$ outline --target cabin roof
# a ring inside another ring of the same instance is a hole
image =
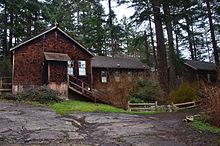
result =
[[[44,34],[48,34],[47,33],[52,31],[56,29],[63,34],[72,41],[78,45],[89,54],[92,56],[94,56],[88,49],[77,41],[71,37],[66,33],[58,27],[56,26],[52,27],[52,28],[37,35],[25,41],[14,47],[9,50],[12,51],[26,44],[27,43],[32,41],[44,35]]]
[[[200,61],[190,60],[186,60],[184,64],[191,68],[195,70],[202,70],[211,71],[215,71],[216,70],[216,66],[215,63],[207,62]]]
[[[45,59],[49,61],[65,61],[70,60],[70,58],[67,54],[59,53],[48,52],[44,52]]]
[[[149,67],[145,65],[142,62],[137,59],[133,58],[129,58],[113,57],[98,56],[94,56],[92,59],[92,67],[95,68],[115,68],[132,69],[145,69]]]

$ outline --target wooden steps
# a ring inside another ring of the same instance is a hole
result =
[[[93,88],[94,87],[90,84],[88,84],[74,77],[70,77],[69,80],[69,89],[81,95],[85,96],[85,97],[90,99],[94,101],[95,103],[97,100],[103,102],[106,102],[102,100],[105,95],[103,92]]]

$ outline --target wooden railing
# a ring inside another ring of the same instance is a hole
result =
[[[189,109],[198,107],[200,105],[201,101],[195,101],[182,103],[178,103],[176,104],[172,103],[168,105],[158,105],[156,100],[154,103],[132,103],[128,102],[128,110],[131,111],[165,111],[169,112],[181,110]]]
[[[157,101],[153,102],[155,103],[132,103],[128,102],[128,110],[131,111],[156,111],[158,107]]]
[[[11,91],[12,87],[12,82],[11,77],[0,77],[0,96],[2,92],[7,92]]]
[[[84,95],[90,98],[96,102],[98,100],[102,101],[103,97],[107,96],[105,94],[105,93],[97,89],[94,89],[92,85],[84,82],[81,80],[75,77],[71,76],[69,76],[69,88],[79,93],[80,94]]]
[[[173,103],[171,104],[172,108],[172,109],[179,110],[183,110],[197,107],[200,103],[202,101],[194,101],[190,102],[180,103],[175,104]]]

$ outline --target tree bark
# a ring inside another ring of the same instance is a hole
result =
[[[167,97],[167,96],[169,92],[168,75],[167,59],[165,46],[164,43],[164,36],[163,32],[161,16],[160,11],[160,1],[158,0],[152,0],[153,6],[154,17],[155,25],[156,34],[157,44],[157,51],[158,69],[159,81],[161,89],[164,91],[164,96],[163,98]]]
[[[116,49],[114,43],[113,27],[112,16],[111,1],[112,0],[108,0],[109,15],[109,24],[110,34],[111,42],[112,56],[114,57],[116,53]]]
[[[9,45],[8,43],[9,49],[12,47],[12,43],[13,35],[14,34],[13,29],[14,23],[13,22],[14,18],[13,13],[10,13],[10,24],[9,37]]]
[[[218,68],[217,68],[219,72],[219,62],[220,64],[219,60],[219,56],[218,52],[219,54],[216,41],[215,36],[214,28],[212,20],[212,14],[210,5],[210,1],[208,0],[206,0],[207,9],[208,13],[208,16],[210,28],[212,43],[213,48],[214,52],[214,56],[216,65]]]
[[[151,22],[151,18],[149,15],[149,24],[150,30],[151,44],[153,49],[153,53],[155,66],[155,70],[157,70],[157,63],[156,50],[154,43],[154,39],[153,30]]]
[[[168,60],[169,62],[169,88],[171,89],[175,88],[176,77],[176,73],[175,64],[174,66],[176,59],[175,61],[176,56],[175,58],[174,43],[172,27],[170,12],[170,10],[168,2],[167,1],[163,3],[163,8],[165,16],[165,21],[167,33],[168,38],[169,54]]]
[[[3,44],[3,58],[6,58],[8,50],[7,47],[7,24],[8,26],[7,21],[8,16],[7,13],[7,5],[6,0],[3,2],[5,2],[4,13],[4,25],[3,38],[3,42],[2,40]]]
[[[178,57],[180,56],[179,43],[178,34],[175,34],[176,38],[175,36],[176,48],[176,53]]]
[[[192,37],[190,29],[190,22],[188,21],[190,21],[187,15],[183,16],[185,17],[186,23],[186,27],[188,35],[189,49],[191,54],[189,55],[191,55],[191,59],[194,60],[195,58],[194,57],[195,55],[194,54],[192,41]],[[184,12],[186,15],[186,8],[184,5]]]
[[[149,66],[150,62],[150,59],[149,48],[148,44],[146,31],[144,31],[144,39],[145,43],[146,55],[146,62]]]
[[[30,11],[28,9],[27,14],[28,12],[27,25],[27,38],[31,38],[31,32],[32,20],[32,16]]]

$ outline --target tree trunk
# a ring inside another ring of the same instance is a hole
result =
[[[212,20],[212,15],[211,11],[210,4],[209,0],[206,0],[207,9],[208,13],[208,16],[210,28],[211,34],[212,44],[214,52],[214,56],[216,65],[219,72],[219,62],[220,64],[219,60],[219,56],[218,52],[219,54],[216,41],[215,37],[214,28]]]
[[[179,42],[178,38],[178,34],[175,34],[176,38],[175,36],[176,48],[176,53],[178,57],[180,56],[179,43],[177,42]]]
[[[191,59],[194,60],[195,58],[194,57],[195,55],[194,54],[192,41],[192,37],[190,29],[190,22],[188,21],[190,21],[187,15],[183,16],[185,17],[186,23],[186,27],[188,35],[189,49],[191,54],[189,55],[191,55]],[[184,7],[184,12],[186,15],[186,7]]]
[[[110,34],[111,42],[112,56],[114,57],[116,53],[116,51],[114,43],[113,29],[112,14],[111,4],[111,0],[108,0],[109,15],[109,24]]]
[[[14,23],[13,22],[14,18],[13,13],[10,13],[10,24],[9,37],[9,45],[8,45],[10,50],[11,47],[12,49],[12,45],[13,33],[14,35],[13,29]]]
[[[194,60],[197,60],[197,50],[195,42],[195,38],[194,35],[195,37],[194,32],[193,25],[191,23],[192,29],[192,40],[193,46],[194,56]]]
[[[163,7],[164,13],[166,17],[165,16],[165,21],[167,33],[168,38],[169,54],[168,60],[169,62],[169,85],[170,89],[171,89],[175,88],[176,76],[176,74],[175,65],[174,65],[176,60],[174,48],[174,43],[172,27],[171,21],[170,10],[168,2],[164,2],[163,5]]]
[[[39,14],[38,10],[35,10],[34,13],[34,33],[36,36],[39,32],[39,24],[38,26],[39,22]],[[38,0],[36,0],[36,3],[38,3]]]
[[[146,62],[149,66],[150,62],[150,57],[149,48],[148,44],[146,31],[144,31],[144,39],[145,43],[146,55]]]
[[[27,14],[28,12],[27,24],[27,38],[31,38],[31,32],[32,20],[32,16],[30,11],[28,10]]]
[[[164,43],[164,37],[163,33],[162,22],[160,12],[160,1],[158,0],[152,0],[153,6],[154,17],[155,25],[156,34],[157,44],[157,55],[158,65],[159,81],[161,89],[165,92],[163,93],[165,93],[163,98],[167,97],[169,91],[168,78],[168,73],[167,60],[166,51]]]
[[[3,2],[5,2],[4,13],[4,22],[3,20],[4,24],[3,37],[2,43],[3,47],[3,58],[6,58],[8,48],[7,50],[7,17],[8,19],[7,12],[7,5],[6,0]]]
[[[155,66],[155,70],[157,70],[157,63],[156,50],[154,43],[154,39],[153,30],[151,23],[151,18],[149,15],[149,24],[150,30],[151,44],[153,49],[153,53]]]

